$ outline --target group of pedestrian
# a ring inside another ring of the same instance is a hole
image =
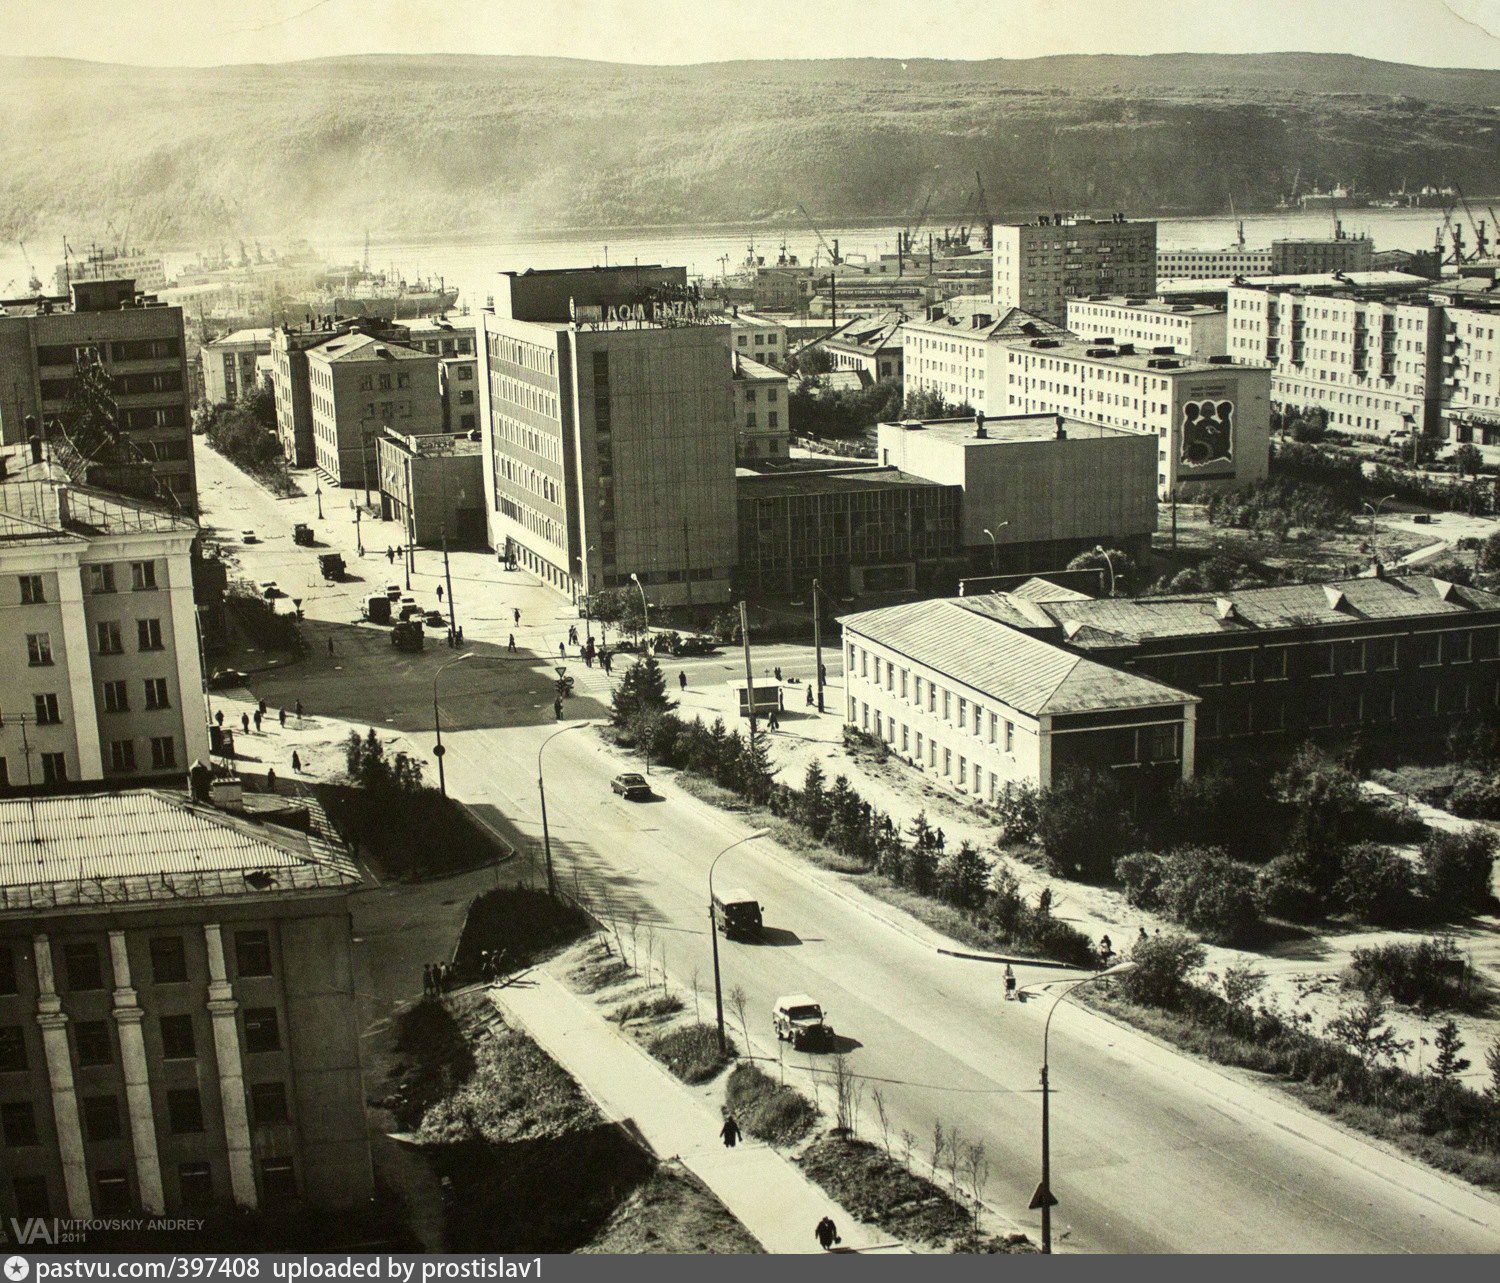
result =
[[[506,951],[497,949],[480,951],[480,973],[483,980],[488,981],[494,981],[503,970],[506,957]]]
[[[842,1241],[833,1219],[825,1215],[815,1226],[815,1238],[825,1250],[830,1251]],[[719,1134],[725,1147],[729,1149],[735,1148],[743,1133],[733,1114],[726,1114]]]
[[[445,962],[423,964],[423,996],[438,996],[448,991],[452,977],[452,965]]]
[[[568,644],[577,646],[579,644],[578,637],[578,631],[576,625],[570,625],[568,632]]]

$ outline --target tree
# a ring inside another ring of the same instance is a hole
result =
[[[1465,442],[1455,448],[1452,457],[1459,478],[1466,476],[1477,476],[1484,463],[1482,452],[1475,445]]]
[[[923,420],[962,418],[974,417],[976,411],[968,402],[950,403],[941,391],[933,389],[919,389],[907,393],[902,411],[902,417]]]
[[[817,760],[811,760],[807,768],[799,801],[798,820],[815,838],[821,840],[827,832],[831,816],[825,788],[825,775]]]
[[[1455,1021],[1450,1017],[1437,1026],[1433,1038],[1435,1056],[1432,1066],[1432,1072],[1440,1081],[1448,1082],[1470,1067],[1471,1061],[1458,1055],[1465,1045]]]
[[[1479,569],[1485,571],[1500,571],[1500,530],[1487,536],[1478,549],[1477,562]],[[1500,473],[1496,475],[1496,507],[1500,510]]]
[[[644,718],[662,715],[677,706],[667,697],[665,675],[653,655],[648,653],[637,659],[624,674],[615,689],[612,699],[611,722],[618,728],[632,727]]]
[[[1328,892],[1339,875],[1344,848],[1359,838],[1369,807],[1355,774],[1312,744],[1304,744],[1275,782],[1281,800],[1292,809],[1293,817],[1288,843],[1289,849],[1305,858],[1306,868],[1319,892]]]
[[[983,902],[989,881],[990,869],[989,863],[970,842],[964,840],[957,849],[942,860],[938,872],[938,882],[945,899],[959,908],[975,909]]]
[[[1397,925],[1411,921],[1415,913],[1416,876],[1410,861],[1392,849],[1377,843],[1365,842],[1352,845],[1343,854],[1340,874],[1333,888],[1334,892],[1361,920],[1379,925]]]
[[[1112,774],[1075,767],[1063,771],[1056,783],[1038,794],[1036,835],[1055,873],[1103,883],[1112,876],[1115,859],[1133,844],[1134,831],[1123,788]]]
[[[1189,975],[1205,963],[1206,952],[1203,946],[1183,933],[1174,931],[1139,940],[1132,949],[1129,957],[1135,968],[1120,977],[1126,995],[1135,1002],[1169,1009],[1177,1007],[1186,993]]]
[[[1086,570],[1097,570],[1101,572],[1101,584],[1107,585],[1110,595],[1129,595],[1136,575],[1136,566],[1129,554],[1118,548],[1088,550],[1076,556],[1068,563],[1067,569],[1071,571]]]
[[[1367,997],[1360,1001],[1344,1007],[1325,1027],[1326,1036],[1350,1050],[1368,1066],[1374,1066],[1382,1062],[1394,1063],[1396,1057],[1410,1050],[1411,1041],[1399,1039],[1391,1026],[1385,1024],[1385,1004],[1378,998]]]
[[[1420,851],[1421,876],[1426,893],[1440,912],[1465,914],[1485,912],[1492,898],[1490,889],[1497,842],[1493,833],[1476,825],[1461,833],[1442,831],[1433,832],[1424,842]]]

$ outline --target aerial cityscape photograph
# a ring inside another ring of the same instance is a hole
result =
[[[1072,1256],[1079,1271],[1207,1255],[1489,1256],[1500,1235],[1500,0],[828,0],[748,6],[728,0],[0,0],[0,1252],[6,1278],[501,1279],[617,1268],[585,1260],[710,1256],[878,1258],[856,1270],[961,1270],[975,1256]]]

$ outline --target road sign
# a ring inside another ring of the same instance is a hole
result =
[[[1028,1206],[1030,1210],[1037,1210],[1046,1207],[1058,1206],[1058,1200],[1046,1187],[1043,1183],[1039,1183]]]

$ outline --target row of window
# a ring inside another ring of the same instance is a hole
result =
[[[80,356],[127,361],[151,359],[166,359],[181,356],[181,345],[178,339],[170,338],[124,340],[111,343],[98,342],[89,344],[39,345],[37,349],[37,361],[40,366],[62,365],[73,366]]]
[[[106,988],[102,953],[99,943],[86,941],[66,941],[59,950],[62,963],[60,977],[67,992],[98,991]],[[233,933],[233,953],[236,978],[265,978],[273,975],[270,933],[262,929],[244,929]],[[175,935],[161,935],[150,938],[151,983],[160,984],[186,983],[189,979],[185,938]],[[10,946],[0,945],[0,997],[18,995],[19,977],[15,954]],[[141,977],[133,975],[132,982],[138,984]]]
[[[853,674],[858,669],[859,676],[872,678],[874,685],[896,694],[899,684],[899,697],[969,734],[986,738],[991,745],[1003,744],[1004,752],[1014,752],[1014,723],[966,696],[962,696],[864,649],[851,642],[847,644],[846,673]]]
[[[43,751],[38,754],[42,772],[42,784],[58,784],[67,782],[68,774],[66,753],[58,751]],[[9,764],[6,758],[0,756],[0,789],[10,788],[11,782]],[[30,773],[30,760],[28,756],[26,779],[28,785],[33,783]]]
[[[110,740],[109,747],[109,767],[112,772],[129,773],[138,770],[134,739]],[[175,740],[170,736],[156,736],[149,739],[151,770],[162,770],[176,767]]]
[[[91,593],[111,593],[116,591],[115,566],[109,562],[86,566],[88,589]],[[45,576],[37,574],[23,574],[18,577],[20,604],[45,604],[48,600]],[[132,589],[138,591],[157,589],[156,563],[152,561],[130,562]]]
[[[95,621],[95,636],[97,653],[101,655],[117,655],[123,653],[121,621]],[[139,651],[155,651],[164,649],[161,621],[156,618],[137,618],[137,647]]]
[[[93,1211],[100,1217],[128,1217],[134,1210],[127,1171],[122,1168],[100,1168],[93,1173]],[[298,1195],[294,1164],[291,1158],[270,1156],[259,1159],[261,1204],[268,1206],[278,1206],[294,1201]],[[208,1162],[188,1162],[177,1165],[179,1198],[176,1205],[192,1210],[209,1209],[216,1201],[212,1169]],[[12,1191],[20,1219],[53,1217],[54,1213],[46,1178],[34,1175],[20,1175],[12,1180]]]

